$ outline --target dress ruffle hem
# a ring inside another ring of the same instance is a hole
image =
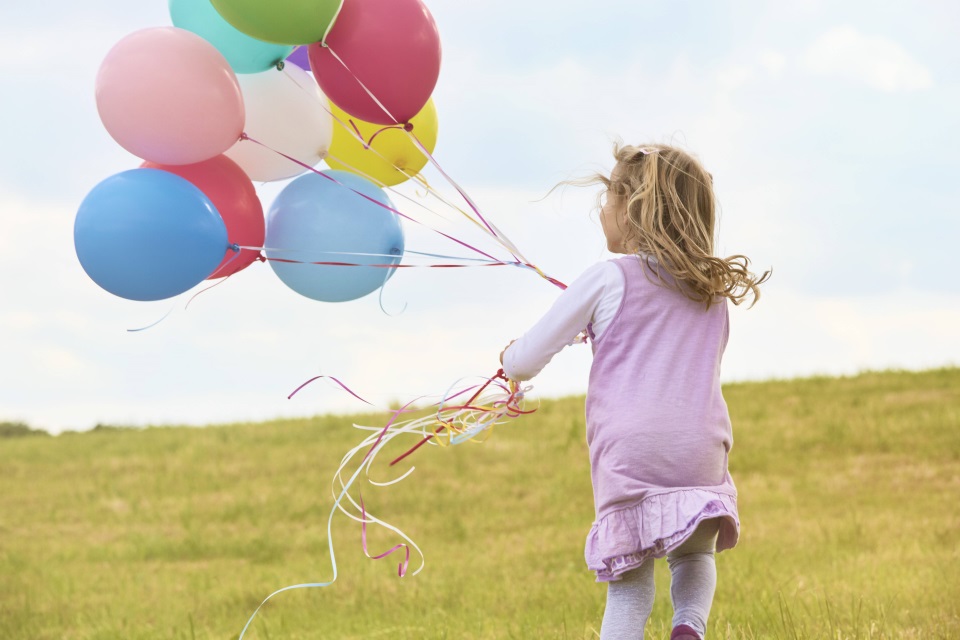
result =
[[[598,519],[591,528],[586,540],[585,558],[589,568],[596,572],[598,582],[618,581],[623,573],[640,566],[647,559],[664,557],[682,544],[695,530],[701,521],[716,518],[721,519],[717,545],[718,552],[735,546],[739,537],[739,518],[737,510],[736,496],[698,488],[673,490],[648,496],[635,505],[613,511]]]

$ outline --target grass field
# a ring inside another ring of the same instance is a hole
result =
[[[350,423],[380,424],[383,416],[325,417],[303,420],[197,428],[104,429],[82,434],[0,439],[0,639],[234,639],[263,597],[282,586],[332,578],[325,528],[332,501],[328,482],[344,452],[363,437]],[[717,556],[719,579],[709,638],[960,638],[960,368],[927,371],[868,373],[857,376],[726,385],[736,442],[729,465],[740,490],[741,545]],[[581,397],[544,402],[539,412],[498,429],[484,445],[421,449],[412,458],[417,472],[396,487],[364,487],[367,506],[412,536],[424,549],[427,565],[419,576],[397,578],[395,557],[373,562],[362,555],[359,526],[343,517],[335,520],[334,537],[340,576],[332,587],[282,593],[264,607],[247,637],[261,639],[351,638],[596,638],[606,591],[583,566],[582,543],[593,516]],[[646,638],[667,638],[670,615],[668,572],[662,562],[657,568],[658,597]],[[380,530],[370,529],[370,550],[387,549],[398,541]]]

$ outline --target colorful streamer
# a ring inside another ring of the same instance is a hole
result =
[[[354,424],[354,428],[371,433],[344,455],[331,483],[334,502],[327,522],[327,537],[333,575],[329,581],[304,583],[278,589],[265,598],[250,617],[239,636],[241,640],[261,608],[275,596],[286,591],[304,588],[322,588],[332,585],[338,577],[332,532],[332,519],[338,511],[361,524],[361,544],[365,555],[373,560],[382,560],[399,551],[404,551],[404,558],[398,565],[398,577],[407,576],[413,551],[420,557],[419,565],[412,575],[419,573],[425,566],[424,555],[418,545],[401,530],[371,514],[358,488],[356,499],[351,492],[362,473],[371,485],[383,487],[393,485],[409,477],[416,468],[412,466],[398,477],[381,483],[370,478],[371,468],[380,453],[397,438],[415,436],[419,438],[415,445],[389,464],[393,466],[426,444],[445,446],[484,441],[495,427],[517,417],[537,411],[525,407],[526,396],[532,388],[507,379],[502,369],[482,383],[458,388],[462,381],[454,384],[434,406],[436,410],[423,417],[398,421],[402,415],[419,411],[411,407],[424,398],[417,398],[391,412],[391,416],[383,427],[374,427]],[[403,540],[385,552],[374,555],[368,549],[367,526],[376,524],[394,533]],[[307,380],[287,396],[292,397],[317,380],[328,379],[355,398],[369,405],[374,406],[337,378],[321,375]],[[362,458],[352,471],[356,458],[362,454]]]

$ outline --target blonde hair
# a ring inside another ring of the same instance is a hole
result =
[[[604,184],[612,195],[624,198],[626,203],[624,246],[629,252],[646,254],[656,260],[660,268],[649,270],[656,273],[660,284],[679,291],[694,301],[701,302],[708,308],[720,298],[726,298],[738,305],[749,297],[753,298],[750,307],[760,298],[759,285],[768,279],[771,272],[767,271],[758,277],[749,271],[749,258],[739,254],[723,258],[714,257],[715,204],[712,186],[712,177],[694,157],[682,150],[667,145],[653,144],[634,146],[618,144],[614,147],[616,166],[610,177],[597,174],[588,182]],[[664,279],[661,269],[673,277],[672,283]]]

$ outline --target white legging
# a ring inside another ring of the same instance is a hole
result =
[[[716,570],[714,556],[720,520],[704,520],[685,542],[666,556],[671,573],[671,597],[674,609],[673,627],[683,624],[693,627],[703,639],[716,585]],[[643,638],[644,628],[653,607],[655,592],[653,558],[649,558],[637,568],[623,574],[621,580],[608,583],[608,594],[600,635],[601,640],[634,640]]]

